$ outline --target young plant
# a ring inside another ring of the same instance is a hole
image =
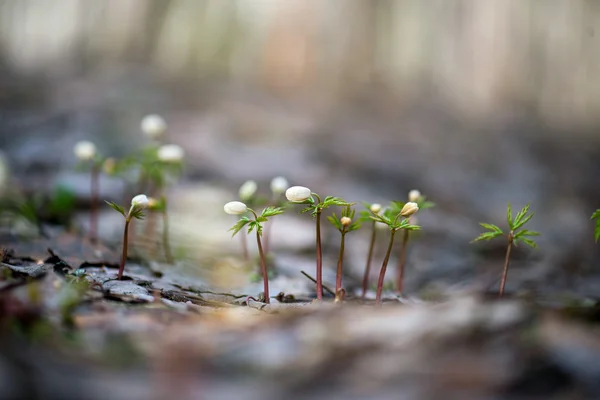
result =
[[[371,213],[376,214],[380,212],[382,208],[380,204],[375,203],[373,204],[365,204],[366,210],[361,212],[361,219],[366,220],[371,220],[371,236],[367,258],[366,263],[365,270],[362,282],[362,297],[364,300],[367,291],[370,272],[373,253],[376,237],[376,221],[371,219]]]
[[[591,219],[592,220],[596,220],[596,222],[594,234],[595,242],[597,243],[600,238],[600,209],[598,209],[592,214]]]
[[[232,236],[234,236],[248,224],[248,234],[254,230],[256,233],[257,244],[259,253],[261,268],[261,272],[263,277],[264,293],[265,303],[270,303],[268,279],[268,274],[265,255],[261,240],[263,229],[262,223],[267,222],[269,217],[271,217],[283,213],[283,209],[276,207],[268,207],[264,209],[260,215],[243,203],[238,201],[232,201],[224,205],[224,210],[227,214],[234,215],[242,215],[238,222],[229,230],[233,232]],[[243,215],[249,212],[254,216],[253,221],[245,215]]]
[[[391,233],[389,242],[385,257],[382,264],[377,287],[376,302],[379,306],[382,302],[381,298],[387,265],[390,257],[394,242],[395,234],[400,230],[420,230],[419,226],[410,224],[409,217],[419,210],[417,203],[413,202],[408,202],[398,211],[394,205],[381,214],[373,212],[370,218],[376,222],[379,222],[385,224],[389,227]],[[399,220],[402,216],[403,219]]]
[[[306,187],[298,186],[294,186],[287,189],[285,195],[290,202],[298,204],[304,204],[307,206],[300,212],[311,212],[312,217],[315,217],[316,223],[316,282],[317,299],[322,300],[323,295],[322,272],[322,257],[321,234],[321,215],[323,210],[331,206],[339,206],[346,207],[351,206],[355,203],[350,203],[338,197],[329,196],[322,200],[320,196]],[[316,202],[313,196],[317,198]]]
[[[398,259],[396,287],[399,294],[401,295],[403,291],[403,283],[406,261],[407,247],[410,235],[408,230],[403,230],[402,241]],[[422,210],[433,207],[435,204],[427,200],[425,196],[423,196],[419,190],[411,190],[408,195],[408,201],[416,203],[418,206],[419,210]],[[404,206],[404,203],[394,202],[391,204],[399,210]]]
[[[361,224],[360,221],[352,222],[356,211],[348,207],[344,208],[341,214],[341,219],[334,213],[327,219],[338,229],[341,234],[341,242],[336,273],[336,285],[335,294],[339,293],[342,288],[342,280],[343,262],[345,242],[345,237],[347,233],[356,230],[360,228]]]
[[[129,211],[126,214],[124,208],[112,202],[106,201],[106,203],[121,214],[125,219],[122,253],[121,261],[118,273],[118,280],[122,279],[128,252],[128,238],[129,226],[133,218],[141,220],[144,216],[144,210],[148,205],[149,201],[146,195],[140,194],[133,197]]]
[[[506,234],[496,225],[485,223],[480,223],[480,225],[489,231],[481,234],[471,242],[475,242],[484,240],[488,241],[500,236],[507,236],[508,243],[499,291],[499,298],[503,297],[508,271],[512,246],[517,246],[520,240],[524,243],[533,248],[537,248],[537,244],[529,237],[540,236],[539,232],[521,229],[533,216],[533,212],[528,214],[530,205],[528,203],[513,219],[510,202],[507,208],[507,219],[509,230]]]
[[[99,179],[100,168],[102,161],[100,157],[97,153],[96,146],[91,141],[80,141],[73,148],[74,153],[82,166],[91,166],[90,171],[90,222],[89,239],[94,244],[97,240],[98,213]]]

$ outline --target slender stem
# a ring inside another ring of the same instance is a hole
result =
[[[90,218],[90,229],[89,236],[92,243],[97,243],[98,227],[98,209],[99,187],[99,167],[94,163],[91,170],[91,195]]]
[[[406,260],[406,251],[407,245],[409,238],[409,231],[404,228],[403,235],[402,244],[399,257],[398,269],[397,284],[397,290],[399,294],[402,294],[403,288],[403,280],[405,268]]]
[[[500,284],[499,295],[500,298],[502,298],[504,294],[505,285],[506,283],[509,265],[510,259],[510,255],[513,241],[514,237],[513,236],[513,232],[511,231],[508,236],[508,243],[505,260],[502,276]]]
[[[339,255],[337,267],[336,278],[336,288],[335,290],[337,295],[338,291],[342,288],[342,276],[343,260],[344,254],[345,238],[346,232],[344,226],[344,229],[341,234],[341,242]]]
[[[126,218],[125,223],[123,241],[122,256],[120,266],[118,273],[118,280],[122,280],[123,272],[124,272],[125,264],[127,258],[128,248],[128,239],[129,225],[131,221],[130,218]]]
[[[395,235],[396,231],[391,229],[390,241],[387,250],[380,272],[377,289],[376,300],[376,304],[380,305],[382,301],[381,300],[382,291],[386,270],[387,266],[390,256],[393,245]]]
[[[163,240],[163,244],[165,255],[166,260],[169,264],[174,262],[170,244],[169,229],[169,220],[167,210],[165,209],[162,214],[163,214],[163,234],[162,236]]]
[[[372,231],[369,249],[366,264],[365,270],[362,283],[362,298],[364,299],[366,294],[370,272],[373,253],[376,236],[376,226],[375,228],[376,221],[372,221]]]
[[[317,283],[316,281],[317,299],[321,301],[323,296],[322,279],[322,257],[321,234],[321,210],[318,210],[316,217],[316,277]]]
[[[264,293],[265,299],[265,303],[269,304],[270,302],[268,276],[266,261],[265,256],[261,242],[260,234],[257,228],[256,235],[258,248],[260,259],[261,269],[263,277]]]

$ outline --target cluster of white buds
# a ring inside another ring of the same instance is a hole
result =
[[[74,146],[73,150],[76,157],[81,161],[90,161],[95,157],[96,153],[96,147],[93,142],[87,141],[80,141]]]
[[[167,125],[164,119],[160,115],[152,114],[144,117],[141,122],[141,129],[144,134],[153,139],[156,139],[163,135],[166,130]]]
[[[312,194],[311,190],[309,188],[301,186],[294,186],[286,189],[285,195],[288,200],[292,202],[302,202],[310,198]]]
[[[419,190],[414,189],[409,192],[408,197],[409,202],[418,202],[421,198],[421,194]]]
[[[246,205],[246,204],[243,203],[238,201],[233,201],[226,203],[224,206],[224,210],[227,214],[234,215],[240,215],[246,213],[248,209]]]
[[[256,193],[258,187],[256,182],[252,180],[248,180],[241,185],[239,189],[239,198],[242,200],[247,201],[251,199]]]
[[[159,148],[157,152],[157,156],[160,161],[167,163],[179,163],[183,160],[184,156],[184,150],[179,145],[173,144],[167,144],[169,145],[164,145]]]
[[[280,176],[273,178],[270,183],[270,188],[273,194],[279,194],[284,193],[289,186],[287,179],[281,176]]]
[[[408,218],[419,210],[417,203],[413,202],[407,202],[402,208],[400,213],[403,217]]]

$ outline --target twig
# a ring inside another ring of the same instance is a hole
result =
[[[304,271],[300,271],[303,275],[314,283],[316,284],[317,283],[316,279],[315,279]],[[335,297],[335,292],[326,286],[327,285],[322,285],[323,289],[333,296]]]

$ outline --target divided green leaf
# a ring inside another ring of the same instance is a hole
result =
[[[111,207],[120,213],[125,217],[126,217],[124,208],[113,202],[107,201],[105,200],[106,203]]]

